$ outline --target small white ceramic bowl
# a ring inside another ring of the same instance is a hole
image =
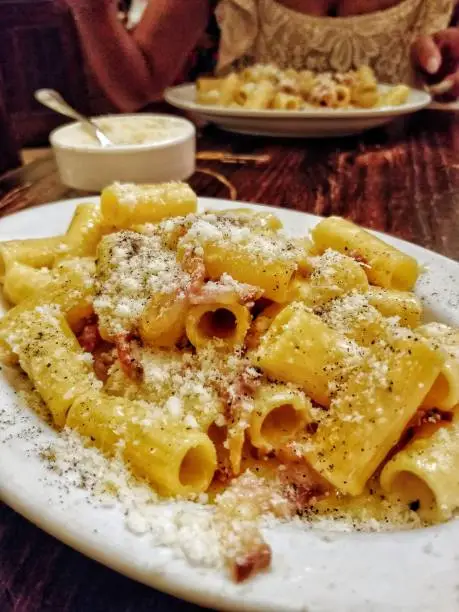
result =
[[[56,129],[50,135],[50,140],[54,153],[62,182],[69,187],[89,191],[100,191],[108,184],[114,181],[141,183],[154,183],[188,179],[195,169],[196,130],[193,124],[185,119],[169,115],[161,115],[139,113],[130,115],[106,115],[94,119],[107,135],[115,144],[111,147],[101,147],[80,123],[75,122]]]

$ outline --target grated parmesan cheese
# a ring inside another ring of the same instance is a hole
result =
[[[129,231],[123,231],[104,237],[99,246],[97,273],[97,294],[94,300],[94,310],[98,314],[101,327],[111,336],[130,332],[135,328],[151,296],[156,293],[172,294],[176,291],[178,297],[190,281],[189,275],[182,270],[173,251],[166,249],[158,237],[145,235]]]
[[[208,242],[224,245],[239,245],[249,248],[251,255],[258,257],[265,262],[281,261],[286,262],[296,262],[302,254],[301,248],[296,241],[291,239],[281,230],[273,230],[268,233],[260,233],[252,232],[250,227],[236,225],[230,217],[222,216],[218,217],[213,214],[205,214],[199,216],[198,220],[190,223],[188,231],[178,242],[183,246],[200,246]]]

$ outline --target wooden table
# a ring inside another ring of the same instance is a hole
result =
[[[407,122],[394,124],[387,130],[378,130],[361,137],[332,141],[273,140],[233,136],[208,127],[199,138],[199,150],[232,151],[238,153],[268,153],[271,157],[266,165],[225,165],[215,162],[199,162],[199,166],[221,173],[236,187],[239,200],[264,203],[324,215],[336,214],[346,216],[365,226],[389,232],[459,261],[459,119],[454,114],[426,112]],[[89,560],[48,536],[3,505],[0,512],[0,611],[19,612],[91,612],[177,610],[190,611],[198,609],[129,580]],[[83,194],[65,188],[59,181],[53,159],[48,157],[0,178],[0,206],[5,205],[0,215],[28,206]],[[201,196],[228,197],[227,188],[213,177],[197,172],[190,182]]]

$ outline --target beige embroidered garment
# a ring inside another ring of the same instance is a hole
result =
[[[218,72],[222,72],[233,66],[256,62],[277,64],[283,68],[290,67],[320,71],[333,71],[344,72],[364,64],[372,66],[381,82],[396,82],[415,83],[415,76],[410,57],[410,48],[414,39],[421,34],[430,34],[447,27],[453,11],[454,0],[405,0],[391,8],[369,14],[349,17],[321,17],[306,15],[285,7],[274,0],[220,0],[216,13],[221,32]]]

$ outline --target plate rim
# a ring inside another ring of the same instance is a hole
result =
[[[89,544],[80,534],[64,528],[61,524],[53,524],[53,510],[47,508],[45,513],[40,513],[40,500],[30,500],[25,489],[13,486],[4,486],[0,483],[0,495],[5,502],[20,514],[50,534],[84,555],[128,577],[176,597],[205,606],[226,610],[244,609],[248,611],[271,610],[275,612],[279,610],[278,604],[269,605],[255,596],[248,600],[234,599],[229,595],[206,591],[202,591],[198,585],[191,588],[189,582],[176,576],[168,576],[167,572],[155,571],[147,581],[145,577],[139,577],[139,570],[129,562],[120,561],[120,557],[112,554],[111,549],[102,547],[92,538]],[[222,207],[237,207],[243,205],[267,210],[277,209],[288,215],[292,214],[318,222],[322,217],[305,212],[249,202],[227,200],[220,198],[204,198],[198,198],[202,209],[217,203]],[[398,244],[407,245],[427,254],[431,253],[453,267],[459,278],[459,263],[442,255],[401,239],[382,233],[369,230],[382,237],[389,238]],[[69,210],[81,202],[99,202],[98,196],[89,196],[56,201],[43,205],[50,208],[65,204]],[[43,207],[34,207],[9,215],[5,220],[30,215],[32,210],[36,213]],[[329,607],[318,608],[309,603],[303,607],[285,607],[284,610],[333,610]],[[450,528],[451,522],[438,528]],[[456,523],[456,535],[459,535],[459,523]],[[305,232],[311,224],[305,223]],[[0,230],[0,240],[4,233]],[[387,535],[378,533],[373,536]],[[195,575],[199,578],[199,569]],[[405,532],[411,534],[416,532]]]

